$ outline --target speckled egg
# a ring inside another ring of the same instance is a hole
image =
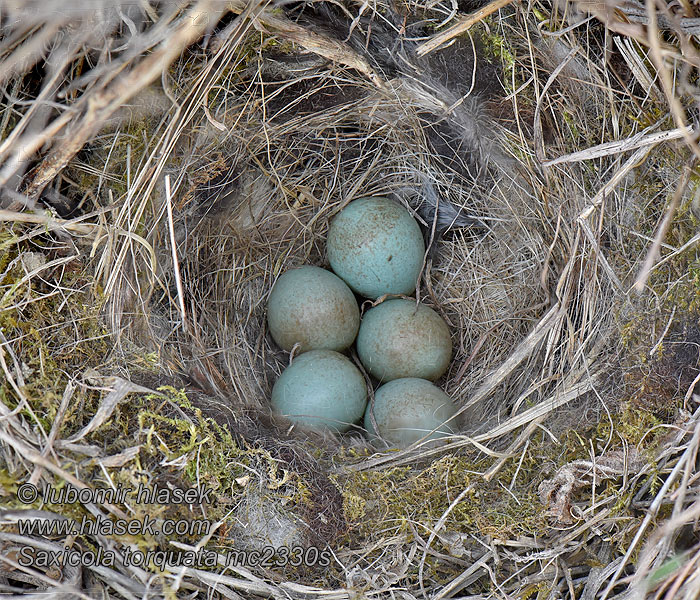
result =
[[[330,226],[327,241],[328,258],[333,271],[347,283],[354,291],[363,296],[375,299],[385,294],[411,294],[415,289],[421,270],[425,249],[423,237],[419,225],[406,209],[389,199],[378,197],[367,197],[353,201],[334,218]]]
[[[454,417],[457,411],[448,395],[427,380],[415,378],[402,378],[390,382],[380,387],[375,393],[374,414],[380,436],[389,444],[399,447],[405,447],[427,436],[427,439],[436,439],[455,433],[456,427]],[[365,411],[364,426],[372,442],[378,442],[375,429],[372,424],[369,405]]]
[[[331,272],[318,267],[307,265],[299,268],[288,270],[279,277],[270,294],[268,302],[268,322],[270,333],[279,346],[286,350],[291,350],[296,343],[301,344],[300,353],[316,349],[343,350],[350,346],[357,335],[360,319],[358,304],[352,292],[342,280]]]
[[[344,432],[360,419],[365,411],[367,394],[366,383],[361,373],[349,359],[337,352],[326,350],[314,350],[303,354],[294,359],[292,365],[285,369],[273,387],[271,398],[271,404],[274,411],[297,423],[317,429]]]
[[[386,382],[403,377],[414,377],[431,380],[435,380],[445,372],[451,359],[452,347],[449,329],[444,321],[435,311],[424,305],[408,299],[393,299],[384,302],[367,311],[362,320],[356,343],[358,355],[362,363],[369,373],[382,382]]]

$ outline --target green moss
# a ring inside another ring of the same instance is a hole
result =
[[[509,75],[516,65],[516,61],[512,51],[511,46],[506,38],[499,33],[498,23],[491,17],[486,20],[489,26],[488,29],[482,26],[478,30],[479,36],[485,56],[497,60],[504,70],[504,74]],[[511,84],[507,75],[503,83]]]
[[[93,465],[81,454],[72,459],[69,451],[62,452],[62,467],[71,472],[73,459],[80,464],[80,478],[93,487],[121,485],[134,491],[128,499],[129,509],[122,507],[132,520],[142,518],[185,520],[204,517],[204,512],[193,513],[188,505],[137,504],[135,494],[139,485],[205,486],[212,489],[216,501],[203,509],[211,523],[224,518],[235,507],[247,478],[259,477],[267,492],[287,501],[290,509],[311,504],[310,486],[301,475],[281,465],[268,450],[240,445],[228,429],[205,415],[193,405],[184,390],[163,385],[156,394],[133,393],[116,407],[106,422],[83,438],[85,443],[102,449],[103,456],[118,456],[125,451],[137,452],[119,466],[109,467],[96,461]],[[24,381],[22,393],[28,402],[17,416],[50,432],[69,378],[93,368],[108,376],[113,342],[101,320],[102,302],[97,294],[99,289],[81,267],[51,270],[41,278],[23,281],[24,272],[18,259],[21,253],[41,251],[28,241],[18,244],[15,237],[0,228],[0,263],[3,267],[0,294],[6,294],[5,310],[0,311],[0,327],[21,367]],[[104,403],[105,390],[76,385],[59,433],[61,439],[83,429]],[[116,541],[135,545],[144,550],[168,546],[162,536],[145,534],[136,536],[113,536]],[[18,407],[21,401],[13,387],[4,378],[0,383],[0,396],[8,408]],[[78,520],[87,515],[78,504],[47,507],[59,514]],[[0,470],[0,485],[9,492],[16,491],[18,475]],[[211,540],[218,547],[235,547],[235,540],[228,539],[225,525]],[[171,537],[193,545],[201,540],[201,535]],[[144,366],[148,368],[158,361],[158,357],[142,353]],[[52,484],[57,490],[67,484],[59,478],[52,478]],[[92,545],[89,538],[80,540],[86,549]],[[140,366],[132,364],[131,368],[138,372]]]
[[[371,540],[374,536],[411,535],[416,526],[421,530],[421,535],[430,531],[443,516],[457,496],[465,489],[469,491],[462,500],[454,506],[444,522],[443,531],[458,531],[503,538],[524,533],[541,532],[544,525],[541,508],[531,495],[526,494],[520,504],[510,494],[504,494],[498,485],[486,485],[477,477],[472,476],[477,466],[462,457],[447,455],[420,469],[405,467],[355,473],[342,483],[346,519],[351,522],[352,540]],[[378,522],[382,524],[380,532],[377,527]]]
[[[650,411],[646,410],[635,404],[631,399],[621,403],[618,411],[609,419],[603,419],[596,428],[594,440],[609,440],[612,434],[629,445],[652,454],[656,449],[660,439],[664,434],[663,428],[657,427],[663,422]]]
[[[519,68],[515,55],[515,51],[508,39],[501,33],[502,29],[496,17],[491,16],[486,18],[484,24],[480,23],[473,30],[478,37],[480,49],[484,57],[491,62],[498,64],[501,75],[501,82],[507,94],[513,93],[525,81],[525,77]],[[529,100],[522,92],[518,101],[526,105]]]
[[[577,124],[577,119],[574,118],[573,114],[566,111],[562,112],[562,117],[569,131],[566,137],[577,140],[581,139],[582,134]]]

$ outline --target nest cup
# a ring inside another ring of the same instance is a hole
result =
[[[205,123],[193,143],[189,201],[179,219],[183,276],[189,281],[201,323],[196,344],[180,344],[193,350],[182,355],[182,362],[201,379],[208,393],[227,397],[234,405],[267,413],[271,388],[288,363],[288,357],[274,342],[267,331],[265,309],[272,285],[280,273],[307,264],[329,269],[326,241],[330,222],[353,199],[381,196],[402,204],[418,219],[430,239],[432,207],[428,205],[437,193],[444,207],[487,217],[488,228],[478,234],[462,229],[434,241],[434,251],[419,280],[420,297],[449,323],[455,349],[452,364],[438,383],[459,406],[466,396],[519,343],[542,312],[539,257],[545,253],[544,232],[534,217],[538,206],[529,198],[527,180],[514,176],[516,162],[509,158],[506,169],[496,158],[490,159],[491,185],[488,194],[477,193],[474,178],[457,178],[426,134],[426,101],[400,102],[352,78],[334,91],[319,92],[336,78],[324,62],[305,67],[313,86],[302,83],[282,89],[281,74],[264,61],[256,66],[263,79],[259,99],[268,98],[264,128],[255,109],[228,108],[225,100],[238,97],[246,88],[246,78],[217,95],[216,121],[236,127],[237,136],[223,136]],[[484,428],[509,397],[517,397],[525,388],[525,379],[508,381],[490,400],[492,409],[479,408],[479,419],[468,419],[468,430]],[[459,369],[480,339],[480,351],[465,371]],[[506,153],[507,137],[501,131],[490,142]],[[215,361],[205,355],[205,348],[220,348]],[[458,123],[452,123],[454,136],[465,137]],[[508,318],[517,312],[522,316],[514,321]]]

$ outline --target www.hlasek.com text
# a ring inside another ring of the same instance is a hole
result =
[[[17,523],[19,534],[25,536],[57,536],[102,535],[107,536],[118,535],[154,535],[158,534],[184,536],[204,536],[210,533],[212,522],[206,519],[154,519],[146,515],[138,519],[112,519],[103,517],[93,518],[84,515],[79,522],[57,516],[57,518],[49,519],[19,519]]]

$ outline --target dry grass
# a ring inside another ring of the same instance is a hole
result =
[[[4,88],[0,126],[0,489],[4,509],[0,534],[0,590],[11,596],[107,597],[440,598],[700,598],[697,493],[699,343],[698,185],[696,16],[691,6],[654,3],[511,4],[498,0],[470,14],[458,3],[270,4],[204,1],[105,3],[67,10],[63,3],[0,2],[0,82]],[[441,384],[460,407],[461,431],[443,444],[376,454],[356,430],[341,439],[288,427],[266,409],[271,386],[290,360],[265,334],[265,298],[281,271],[306,262],[324,266],[328,221],[348,202],[365,195],[388,195],[412,210],[433,242],[416,294],[442,314],[453,332],[454,359]],[[210,488],[209,502],[140,502],[134,494],[91,502],[21,501],[17,493],[26,481],[40,489]],[[154,520],[154,532],[30,535],[20,524],[84,519]],[[228,564],[234,554],[297,546],[328,558],[328,564],[268,566]],[[95,565],[23,565],[22,548],[62,552],[64,547],[88,555],[111,553],[115,560]],[[133,552],[204,550],[210,563],[189,564],[128,564]],[[165,519],[210,523],[209,531],[170,535],[160,530]]]

